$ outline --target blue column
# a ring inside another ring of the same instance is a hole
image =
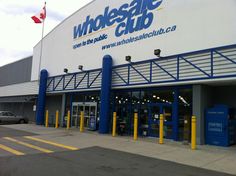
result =
[[[178,113],[178,105],[179,89],[177,88],[176,87],[174,91],[174,95],[173,110],[173,114],[172,119],[173,117],[172,121],[173,119],[173,139],[176,141],[178,141],[179,129],[178,124],[179,120]]]
[[[44,123],[45,110],[46,96],[47,82],[48,74],[47,70],[41,70],[40,76],[40,80],[39,89],[37,105],[36,116],[36,124],[39,125],[43,125]]]
[[[110,116],[110,96],[112,77],[112,58],[110,55],[106,55],[103,59],[102,74],[101,96],[101,103],[100,114],[99,129],[99,133],[104,134],[108,133],[109,132]]]

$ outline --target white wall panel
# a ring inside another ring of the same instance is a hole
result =
[[[88,15],[93,19],[104,12],[105,7],[109,6],[110,10],[114,8],[120,8],[123,3],[130,3],[134,0],[96,0],[75,13],[59,25],[43,39],[43,47],[42,64],[41,69],[46,68],[51,76],[59,75],[63,73],[63,68],[68,68],[70,72],[77,72],[78,65],[83,65],[86,70],[97,68],[101,68],[102,64],[102,59],[105,54],[110,54],[114,60],[114,65],[125,64],[125,55],[131,55],[133,62],[150,59],[154,58],[153,50],[159,48],[162,50],[162,56],[167,56],[226,45],[235,44],[236,38],[236,22],[235,18],[236,14],[236,0],[230,0],[219,1],[215,0],[163,0],[159,10],[156,9],[152,11],[154,17],[152,25],[147,29],[139,31],[119,37],[114,36],[116,26],[108,27],[86,36],[77,40],[73,39],[73,27],[83,23]],[[147,39],[105,50],[102,50],[102,46],[150,32],[162,28],[166,28],[173,25],[177,26],[176,31]],[[98,43],[86,46],[76,49],[72,47],[76,43],[97,37],[103,34],[107,34],[109,38]],[[32,80],[38,79],[38,68],[40,48],[40,43],[34,47],[34,53],[32,75]],[[152,1],[157,3],[157,0]]]
[[[38,93],[38,81],[31,81],[33,82],[28,82],[24,83],[11,85],[7,86],[0,87],[0,97],[14,96],[31,95],[37,95]]]

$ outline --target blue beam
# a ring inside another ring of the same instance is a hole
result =
[[[176,80],[176,77],[175,77],[165,69],[157,63],[154,61],[153,62],[154,64],[166,73],[174,79]]]
[[[131,84],[130,83],[130,65],[128,65],[128,78],[127,85]]]
[[[211,75],[210,75],[202,69],[196,65],[195,65],[186,59],[182,56],[179,56],[180,58],[184,60],[184,61],[188,63],[195,68],[204,74],[209,77],[211,77]]]
[[[215,76],[214,75],[214,54],[212,50],[211,52],[211,77]]]
[[[92,81],[89,85],[89,89],[101,74],[103,72],[101,71],[100,71]]]
[[[47,88],[49,88],[49,87],[52,83],[54,78],[52,78],[47,84]]]
[[[63,76],[62,76],[56,85],[57,86],[53,85],[56,87],[53,87],[53,90],[56,90],[59,85],[63,79]],[[54,78],[54,80],[55,80],[55,79]],[[54,83],[55,83],[55,82],[54,81]]]
[[[87,88],[89,88],[90,76],[90,72],[87,72]]]
[[[150,65],[150,83],[152,82],[152,78],[153,74],[152,71],[153,63],[152,65],[153,62],[151,60]]]
[[[150,82],[150,80],[149,80],[139,71],[132,65],[130,63],[130,67],[134,70],[143,78],[148,82]]]
[[[74,74],[67,83],[64,88],[65,90],[71,82],[72,80],[75,76],[75,74]]]
[[[178,55],[177,60],[177,80],[179,80],[180,72],[180,61],[179,63],[180,59]]]
[[[114,70],[113,69],[113,73],[115,73],[115,75],[116,75],[126,84],[129,82],[125,81],[124,77],[123,79],[122,77],[119,73]]]
[[[75,88],[76,90],[85,78],[87,75],[87,73],[85,73],[83,77],[76,86]]]
[[[236,62],[228,57],[224,55],[216,50],[213,51],[216,53],[227,60],[233,63],[234,64],[236,64]]]

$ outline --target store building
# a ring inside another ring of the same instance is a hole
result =
[[[101,133],[110,133],[112,125],[112,113],[117,111],[118,123],[125,125],[124,135],[132,135],[133,127],[133,114],[137,111],[139,119],[139,135],[158,137],[159,117],[161,113],[165,115],[165,137],[174,140],[189,140],[190,130],[190,120],[192,115],[197,116],[197,139],[199,144],[205,144],[206,134],[211,130],[216,131],[223,128],[216,122],[207,124],[206,115],[207,109],[217,105],[227,108],[236,108],[235,94],[236,82],[236,31],[235,10],[236,4],[235,0],[226,0],[221,4],[211,0],[174,1],[166,0],[138,0],[100,1],[96,0],[80,9],[65,20],[47,35],[34,48],[31,77],[31,82],[36,82],[40,76],[36,123],[40,125],[44,123],[45,109],[49,110],[50,122],[54,123],[56,109],[60,111],[60,126],[66,125],[66,112],[70,110],[72,114],[71,122],[72,126],[79,126],[80,110],[85,112],[85,125],[89,128],[95,129],[90,125],[93,120],[97,121],[96,129]],[[234,113],[230,113],[230,118],[235,118]],[[233,128],[235,132],[236,124]]]
[[[14,113],[16,115],[20,115],[28,117],[30,122],[35,122],[35,120],[36,106],[38,91],[38,81],[31,81],[32,63],[32,56],[23,59],[19,61],[0,67],[0,111],[10,111]]]

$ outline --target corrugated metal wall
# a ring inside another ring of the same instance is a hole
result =
[[[0,110],[5,111],[10,111],[14,113],[16,115],[23,116],[28,118],[30,122],[34,122],[35,120],[35,112],[33,110],[33,105],[36,103],[32,102],[23,102],[19,103],[21,102],[16,103],[18,102],[15,102],[11,103],[0,103]]]
[[[0,87],[14,84],[22,83],[31,81],[32,60],[32,57],[33,56],[29,57],[13,63],[0,67]]]

